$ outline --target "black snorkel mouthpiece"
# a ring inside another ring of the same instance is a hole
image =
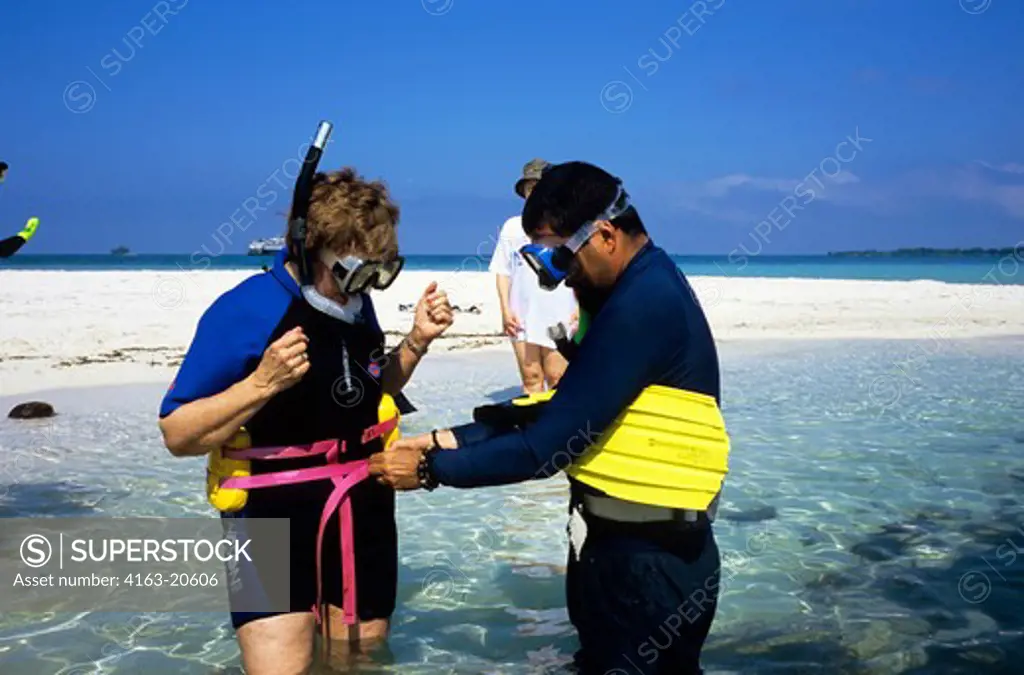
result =
[[[292,208],[288,224],[289,254],[298,266],[301,287],[313,284],[312,261],[306,249],[307,227],[307,218],[313,185],[318,165],[331,133],[333,126],[329,121],[320,121],[314,139],[307,152],[295,185]]]

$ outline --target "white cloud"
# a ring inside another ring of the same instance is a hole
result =
[[[1003,209],[1010,215],[1017,218],[1024,218],[1024,182],[1005,184],[1007,183],[993,181],[981,171],[969,166],[957,172],[950,183],[950,189],[955,196],[963,200],[994,205]],[[995,169],[1006,174],[1024,174],[1024,165],[1008,164]]]
[[[699,182],[692,182],[675,186],[673,197],[677,205],[686,210],[729,222],[755,221],[761,218],[764,206],[770,202],[763,193],[792,194],[801,185],[814,191],[814,199],[829,201],[832,205],[866,210],[885,215],[914,213],[948,199],[1000,210],[1015,218],[1024,218],[1024,163],[993,164],[980,159],[958,166],[914,170],[886,179],[866,181],[845,169],[830,177],[817,171],[802,178],[774,178],[735,173]]]
[[[809,175],[803,178],[775,178],[752,176],[741,173],[727,175],[704,182],[698,188],[697,192],[708,198],[720,198],[726,196],[732,189],[743,187],[755,190],[784,193],[794,192],[801,183],[815,180]],[[842,169],[837,173],[832,175],[816,172],[812,175],[825,184],[830,183],[840,185],[860,182],[859,178],[851,172]]]
[[[672,199],[677,206],[687,211],[704,215],[726,222],[742,223],[760,220],[768,209],[787,195],[793,195],[803,185],[801,203],[806,199],[807,190],[813,191],[814,199],[831,199],[839,196],[837,190],[839,186],[851,186],[861,182],[860,178],[845,169],[840,169],[838,173],[828,176],[817,170],[801,178],[782,178],[755,176],[743,173],[733,173],[708,180],[678,184],[673,187]],[[769,193],[776,195],[768,197]]]
[[[1000,165],[994,165],[983,160],[974,160],[974,163],[984,167],[998,172],[1016,174],[1024,174],[1024,164],[1014,163],[1007,163]]]

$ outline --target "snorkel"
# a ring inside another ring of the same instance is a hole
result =
[[[363,320],[361,311],[364,304],[364,295],[369,288],[381,290],[388,288],[404,265],[404,258],[397,256],[387,262],[364,261],[352,255],[341,257],[323,246],[316,252],[307,249],[309,207],[318,174],[317,167],[332,130],[331,122],[321,121],[296,182],[288,228],[288,259],[297,265],[299,285],[304,299],[315,309],[334,318],[350,323],[357,323]],[[334,278],[345,302],[339,302],[320,293],[316,288],[315,267],[318,259]]]
[[[334,318],[353,324],[358,318],[362,305],[361,296],[354,296],[347,305],[342,305],[322,295],[316,290],[314,272],[315,261],[314,256],[307,248],[306,243],[308,232],[307,218],[318,165],[333,128],[329,121],[320,121],[313,141],[308,150],[295,185],[292,209],[288,226],[289,257],[298,267],[299,286],[304,299],[315,309]]]
[[[300,286],[304,289],[313,286],[313,263],[311,254],[306,250],[306,238],[308,233],[307,220],[314,179],[321,158],[332,129],[331,122],[321,121],[313,141],[308,150],[294,188],[292,211],[288,222],[289,256],[298,265]]]

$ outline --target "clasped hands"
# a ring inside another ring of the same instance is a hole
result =
[[[396,490],[413,490],[421,488],[418,469],[425,452],[435,446],[431,433],[398,439],[385,450],[369,457],[369,474],[376,477],[379,483],[389,486]],[[451,441],[451,435],[446,432],[438,432],[439,440],[443,446],[455,447],[446,441]]]

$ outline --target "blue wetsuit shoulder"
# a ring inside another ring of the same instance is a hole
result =
[[[460,487],[506,484],[551,475],[563,469],[649,385],[658,384],[695,391],[719,397],[718,361],[714,342],[704,314],[684,276],[664,251],[648,242],[629,264],[603,308],[593,319],[586,336],[560,382],[557,391],[534,424],[524,431],[505,434],[475,443],[455,429],[461,448],[435,454],[432,463],[433,472],[442,484]]]
[[[246,377],[254,370],[269,342],[270,338],[286,313],[294,297],[269,272],[252,276],[219,297],[202,315],[194,337],[176,376],[165,395],[160,407],[160,417],[165,417],[184,404],[220,393]]]

